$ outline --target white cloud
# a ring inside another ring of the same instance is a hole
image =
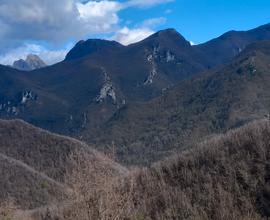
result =
[[[193,46],[197,44],[192,41],[190,41],[191,46]]]
[[[82,3],[77,0],[23,0],[0,0],[0,24],[1,22],[0,36],[9,40],[45,40],[53,43],[70,39],[81,39],[91,34],[96,34],[112,32],[117,26],[120,20],[118,12],[129,7],[149,7],[172,1],[173,0],[130,0],[125,2],[105,0],[95,0]]]
[[[144,21],[143,22],[141,26],[146,27],[150,27],[148,28],[152,27],[155,27],[159,25],[161,25],[165,23],[166,23],[167,19],[164,17],[157,17],[159,18],[154,18],[148,19]]]
[[[130,29],[127,27],[125,27],[116,32],[116,33],[112,38],[112,39],[117,41],[123,44],[124,45],[129,45],[129,44],[137,42],[144,39],[154,33],[151,29],[147,28],[142,28]]]
[[[110,31],[113,26],[119,23],[119,18],[117,14],[117,12],[121,10],[123,6],[119,3],[115,1],[108,1],[104,0],[106,1],[88,1],[90,2],[84,4],[80,3],[77,3],[76,5],[79,12],[79,21],[84,25],[87,32],[96,33]]]
[[[99,1],[91,1],[84,4],[77,0],[4,0],[0,0],[0,52],[1,56],[0,63],[5,64],[24,56],[29,52],[42,55],[47,63],[53,63],[59,61],[63,56],[65,50],[55,51],[50,51],[41,45],[36,49],[37,44],[33,45],[25,45],[25,42],[31,41],[40,42],[45,42],[50,45],[59,45],[71,40],[76,41],[87,37],[92,34],[108,33],[113,31],[118,28],[119,18],[117,13],[121,8],[121,4],[116,1],[109,1],[105,0]]]
[[[68,49],[54,50],[48,50],[44,48],[41,52],[37,54],[46,64],[51,65],[53,64],[61,61],[64,60],[64,59],[66,55],[69,50]]]
[[[105,17],[109,15],[107,14],[111,14],[115,15],[115,12],[119,11],[122,7],[120,3],[113,1],[98,1],[100,2],[94,1],[89,1],[89,2],[84,4],[79,2],[76,4],[81,18],[86,20],[90,20],[94,18],[101,17]]]
[[[46,40],[54,43],[72,38],[79,39],[83,38],[89,34],[103,33],[109,31],[111,31],[114,25],[118,24],[119,20],[117,13],[121,8],[121,4],[115,1],[101,0],[103,1],[90,1],[84,4],[75,0],[25,0],[0,0],[0,22],[6,25],[5,29],[0,28],[0,36],[4,36],[8,39],[21,40]]]
[[[126,1],[114,0],[91,0],[82,2],[82,0],[0,0],[0,54],[3,54],[0,58],[0,63],[8,63],[11,59],[14,60],[28,52],[33,50],[33,45],[38,46],[37,43],[30,45],[26,45],[25,42],[45,42],[50,45],[58,46],[64,42],[75,41],[97,34],[110,34],[115,33],[115,39],[125,44],[140,40],[152,33],[151,28],[154,26],[165,22],[165,18],[156,18],[148,20],[144,23],[134,29],[130,29],[126,27],[120,29],[121,20],[119,16],[119,12],[130,7],[135,7],[144,8],[166,3],[174,0],[130,0]],[[39,46],[37,53],[45,57],[48,63],[53,63],[50,56],[58,62],[62,56],[65,50],[61,51],[50,51],[43,46]]]
[[[172,10],[170,9],[166,9],[164,13],[167,14],[171,14],[172,12]]]
[[[151,29],[159,25],[166,23],[166,18],[162,17],[157,17],[159,18],[151,18],[144,21],[140,24],[136,26],[137,27],[131,29],[127,27],[124,27],[118,30],[111,39],[115,40],[119,42],[124,45],[128,45],[142,40],[153,34],[155,32]]]

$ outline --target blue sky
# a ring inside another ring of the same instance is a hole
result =
[[[145,10],[131,8],[122,12],[121,14],[124,18],[132,20],[136,24],[143,20],[155,17],[165,17],[167,20],[165,24],[155,27],[155,30],[171,27],[175,28],[186,38],[197,43],[202,43],[220,35],[230,30],[248,30],[270,22],[270,0],[177,0],[170,3],[159,5],[153,8]]]
[[[140,40],[148,36],[158,30],[168,28],[175,28],[179,32],[188,40],[198,44],[207,41],[220,35],[230,30],[247,30],[270,22],[270,0],[95,0],[90,1],[74,0],[0,0],[0,63],[5,64],[11,64],[15,59],[24,58],[29,53],[34,53],[40,56],[48,63],[51,64],[62,60],[69,49],[80,39],[95,38],[103,38],[116,40],[126,45]]]

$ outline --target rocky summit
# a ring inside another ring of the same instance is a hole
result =
[[[16,61],[15,60],[12,66],[14,68],[23,71],[29,71],[46,67],[47,66],[43,60],[38,56],[33,54],[29,54],[25,60],[21,59]]]

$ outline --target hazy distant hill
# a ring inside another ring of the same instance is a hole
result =
[[[15,60],[12,66],[13,68],[24,71],[29,71],[46,67],[47,66],[43,60],[42,61],[40,57],[36,56],[38,55],[29,54],[25,60],[21,59],[16,61]]]

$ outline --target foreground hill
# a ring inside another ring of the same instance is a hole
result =
[[[139,202],[138,209],[135,208],[135,217],[140,216],[144,219],[229,219],[266,219],[270,217],[269,178],[270,172],[269,168],[270,146],[270,124],[268,120],[250,124],[237,130],[231,131],[222,136],[218,136],[202,143],[200,147],[182,153],[178,156],[170,158],[147,171],[139,173],[136,177],[135,187],[140,193],[136,194],[134,200]],[[141,202],[140,198],[144,198]]]
[[[72,193],[67,186],[60,183],[22,162],[4,155],[0,154],[0,195],[0,205],[4,202],[8,202],[14,204],[22,209],[30,209],[65,200],[71,197]]]
[[[48,218],[36,218],[40,219],[52,220],[111,219],[127,219],[131,220],[144,219],[159,220],[166,219],[171,220],[175,219],[184,220],[204,219],[235,220],[251,220],[268,219],[270,215],[270,177],[269,161],[270,155],[270,120],[261,120],[247,125],[236,130],[232,130],[223,135],[215,136],[191,149],[182,152],[178,155],[170,157],[163,161],[154,165],[150,168],[137,170],[121,180],[111,179],[109,184],[99,185],[100,189],[98,196],[91,194],[87,196],[81,201],[66,209],[60,208],[51,212],[47,211]],[[86,184],[85,192],[93,189]],[[83,180],[78,179],[79,183],[83,185]],[[109,181],[105,178],[104,183]]]
[[[96,139],[98,148],[105,142],[109,147],[113,141],[117,147],[118,154],[121,160],[127,163],[138,164],[143,163],[150,163],[179,148],[188,147],[209,135],[222,132],[228,129],[241,126],[247,122],[260,118],[269,117],[270,107],[270,67],[269,63],[270,57],[270,42],[268,41],[251,45],[238,56],[229,65],[205,73],[190,80],[186,80],[173,89],[162,96],[147,103],[140,103],[133,105],[128,105],[122,108],[101,128],[99,133],[93,136],[88,136],[88,141]]]
[[[20,120],[14,120],[10,121],[0,120],[0,203],[7,200],[11,200],[18,206],[24,209],[35,208],[70,199],[73,194],[71,183],[67,180],[75,167],[79,170],[80,164],[87,162],[88,166],[92,168],[93,172],[101,173],[105,170],[110,170],[113,175],[123,174],[127,171],[119,165],[113,162],[104,156],[93,150],[85,144],[74,139],[53,134],[35,127]],[[83,155],[87,161],[80,161],[78,155]]]

